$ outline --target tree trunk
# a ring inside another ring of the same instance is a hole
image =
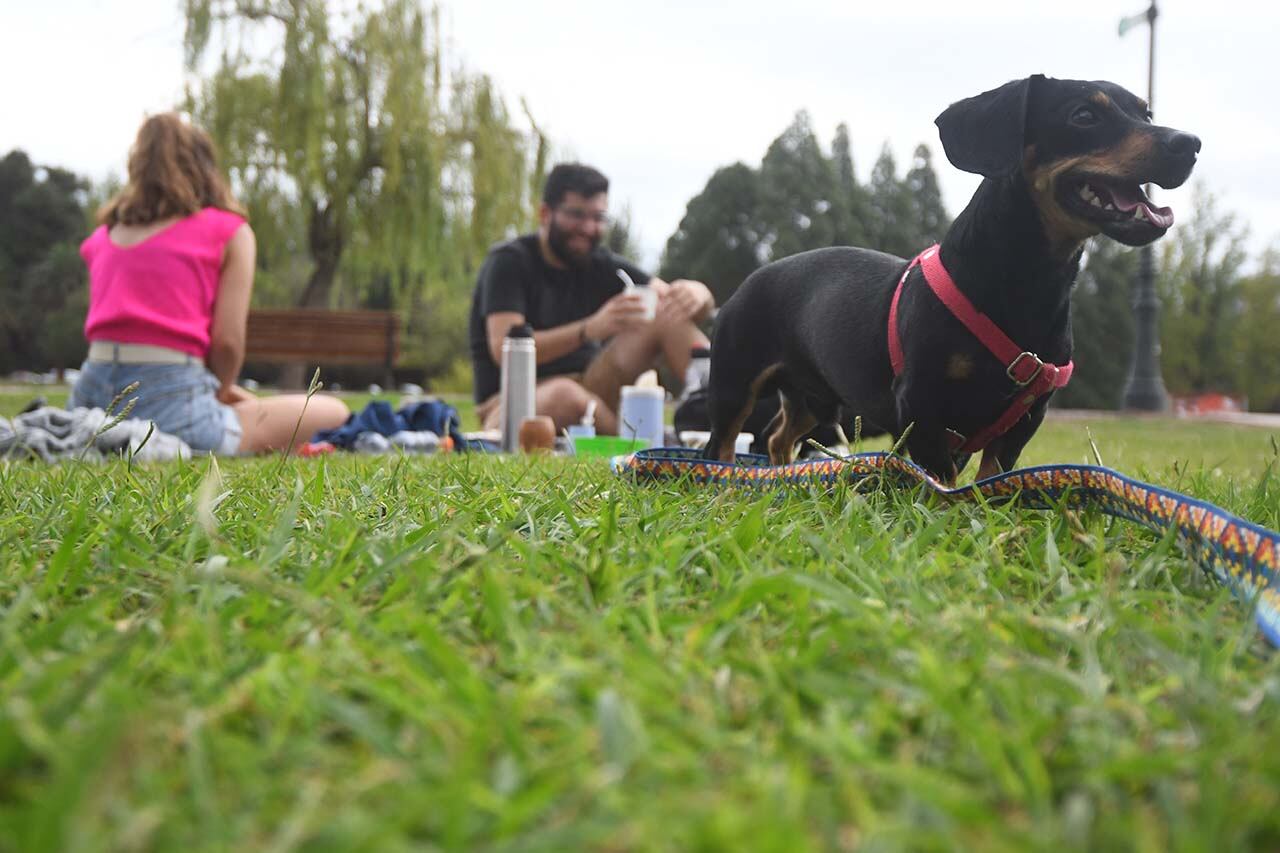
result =
[[[331,294],[345,242],[343,230],[344,226],[330,204],[321,205],[312,203],[308,225],[309,249],[315,266],[297,303],[298,307],[324,309],[329,306]],[[280,374],[279,385],[284,388],[305,388],[316,368],[314,364],[291,363],[286,365]]]
[[[322,309],[329,307],[330,295],[333,283],[336,277],[336,259],[332,262],[324,258],[318,258],[314,269],[298,302],[298,307]]]
[[[277,382],[279,388],[287,390],[306,390],[305,382],[309,380],[307,374],[307,366],[299,361],[285,364],[279,375]]]
[[[299,307],[314,308],[326,308],[329,304],[332,288],[345,244],[345,224],[330,204],[320,205],[313,202],[309,220],[309,249],[315,266],[298,303]]]

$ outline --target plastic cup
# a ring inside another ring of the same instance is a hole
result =
[[[629,292],[642,296],[644,303],[644,321],[651,322],[655,319],[657,306],[658,296],[656,291],[651,287],[644,285],[633,287]]]

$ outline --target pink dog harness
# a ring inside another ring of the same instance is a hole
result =
[[[939,245],[935,244],[917,255],[903,273],[892,298],[888,328],[889,354],[895,377],[903,373],[904,357],[898,330],[898,302],[910,270],[919,264],[930,289],[948,309],[1006,368],[1006,373],[1017,389],[1013,403],[994,423],[982,429],[968,439],[953,430],[948,430],[952,449],[970,453],[983,449],[994,439],[1004,434],[1023,416],[1040,397],[1067,384],[1074,370],[1074,362],[1058,365],[1042,361],[1036,354],[1024,350],[1012,341],[989,317],[977,310],[957,287],[941,261]]]

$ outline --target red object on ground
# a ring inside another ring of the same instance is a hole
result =
[[[1231,396],[1218,393],[1204,393],[1200,394],[1175,397],[1173,401],[1173,410],[1177,416],[1192,416],[1225,412],[1230,413],[1244,412],[1248,411],[1247,398]]]
[[[297,456],[310,457],[330,454],[336,452],[336,447],[332,444],[328,442],[309,442],[300,446],[297,450]]]

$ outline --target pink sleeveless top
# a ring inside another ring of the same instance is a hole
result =
[[[203,359],[208,352],[213,311],[226,244],[245,219],[239,215],[216,208],[205,208],[131,247],[121,247],[110,241],[107,225],[100,226],[81,244],[80,252],[89,270],[90,300],[84,335],[89,342],[98,340],[159,346],[181,351]]]

